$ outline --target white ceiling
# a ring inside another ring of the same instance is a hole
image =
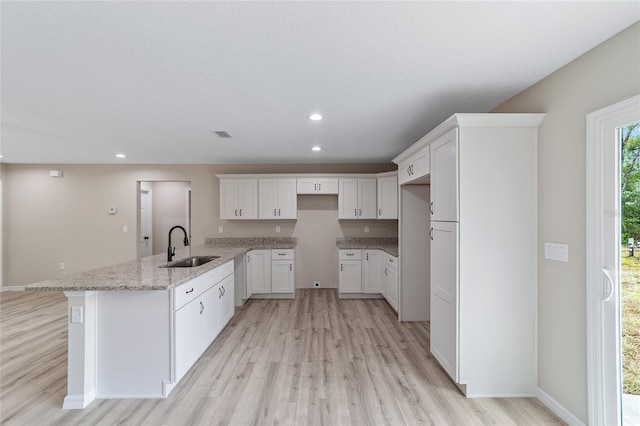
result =
[[[1,35],[2,119],[0,151],[6,163],[226,163],[387,162],[454,112],[486,112],[640,19],[640,2],[520,2],[15,2],[1,1]],[[316,123],[307,119],[312,112],[320,112],[326,119]],[[221,139],[212,130],[226,130],[233,138]],[[124,161],[113,157],[118,151],[128,154]],[[312,153],[312,145],[323,146],[321,153]]]

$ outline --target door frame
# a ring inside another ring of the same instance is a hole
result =
[[[621,214],[620,206],[606,206],[602,195],[608,188],[604,187],[603,177],[605,172],[611,165],[605,163],[604,147],[610,140],[604,129],[613,125],[620,127],[627,123],[637,121],[640,116],[640,94],[587,115],[586,142],[586,266],[587,352],[588,406],[589,424],[605,424],[607,410],[617,410],[621,415],[621,390],[617,393],[617,407],[607,407],[605,396],[605,351],[613,350],[604,346],[602,320],[603,322],[603,307],[602,300],[603,290],[602,251],[604,242],[603,223],[613,215],[619,222]],[[613,296],[619,295],[620,282],[618,278],[614,282]],[[617,381],[621,388],[622,375],[618,373]],[[619,359],[620,345],[615,350]]]

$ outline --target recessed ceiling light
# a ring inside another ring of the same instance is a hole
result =
[[[126,155],[124,154],[118,153],[120,154],[115,154],[115,157],[120,158],[126,158]]]
[[[312,150],[317,152],[322,150],[323,149],[319,146],[314,146],[313,148],[312,146]]]
[[[322,115],[316,113],[309,116],[310,121],[311,120],[316,121],[322,120]]]

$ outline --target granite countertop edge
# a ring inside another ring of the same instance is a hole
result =
[[[296,245],[295,239],[288,239],[284,241],[271,241],[267,239],[246,239],[239,239],[235,244],[229,239],[219,243],[214,239],[207,239],[205,244],[176,250],[175,260],[193,256],[219,256],[221,257],[198,267],[186,268],[159,268],[167,263],[166,254],[161,254],[78,273],[62,277],[29,284],[24,287],[25,291],[146,291],[169,290],[198,277],[252,250],[261,249],[293,249]]]
[[[351,238],[347,239],[336,239],[336,245],[338,249],[351,249],[355,250],[364,249],[374,249],[381,250],[390,255],[397,257],[399,256],[398,241],[397,239],[387,238]]]

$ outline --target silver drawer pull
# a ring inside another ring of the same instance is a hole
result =
[[[191,293],[194,291],[194,288],[192,288],[184,293],[188,294]]]

